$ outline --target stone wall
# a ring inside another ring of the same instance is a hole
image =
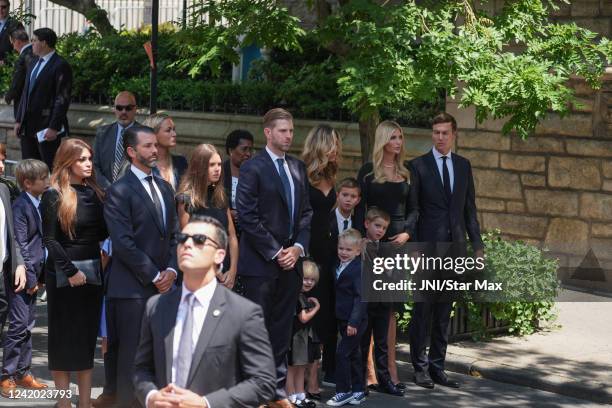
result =
[[[474,170],[479,216],[483,230],[500,229],[505,236],[522,240],[549,249],[551,255],[559,258],[567,279],[575,272],[574,268],[579,266],[597,269],[597,263],[608,272],[607,283],[590,283],[585,286],[612,287],[612,71],[610,67],[604,78],[604,87],[598,91],[591,90],[583,81],[573,79],[572,84],[583,106],[573,108],[570,114],[563,118],[551,113],[537,128],[535,135],[525,140],[515,137],[506,137],[501,134],[502,121],[487,121],[481,124],[475,124],[473,109],[459,109],[455,100],[448,100],[447,110],[458,118],[460,130],[457,142],[457,152],[470,159]],[[593,251],[586,263],[582,262],[590,251]]]

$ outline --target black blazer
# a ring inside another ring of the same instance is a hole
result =
[[[446,242],[451,238],[453,242],[466,242],[466,232],[475,250],[483,248],[475,201],[475,192],[471,164],[467,159],[454,153],[451,156],[454,172],[454,186],[451,198],[449,202],[444,193],[442,182],[432,150],[410,162],[411,180],[411,186],[419,214],[417,225],[417,239],[422,242]]]
[[[23,28],[23,26],[20,22],[16,20],[11,17],[8,17],[5,24],[0,32],[0,61],[4,60],[13,50],[13,48],[10,42],[10,35],[14,30],[19,28]]]
[[[166,212],[166,225],[162,227],[159,223],[152,200],[138,178],[132,171],[128,170],[124,177],[118,180],[107,189],[104,210],[104,215],[112,243],[112,256],[107,269],[107,298],[147,298],[157,293],[157,289],[152,282],[159,272],[171,267],[178,271],[176,256],[176,233],[178,226],[174,196],[171,186],[163,180],[156,177],[155,181],[162,194]]]
[[[26,75],[28,68],[35,57],[32,50],[32,46],[29,45],[24,48],[16,61],[15,60],[11,85],[5,96],[5,100],[7,104],[14,103],[14,116],[16,117],[26,78]]]
[[[64,126],[68,135],[68,125],[67,114],[71,99],[72,75],[72,69],[65,59],[55,53],[40,71],[30,95],[28,97],[28,90],[32,71],[40,58],[35,58],[28,68],[19,106],[16,116],[16,122],[21,124],[21,134],[33,138],[38,131],[49,128],[59,131]]]
[[[362,302],[361,267],[361,257],[358,256],[349,263],[342,272],[339,278],[336,277],[336,270],[339,265],[337,258],[332,269],[335,285],[335,314],[337,319],[347,321],[352,327],[358,327],[362,320],[367,317],[367,302]]]
[[[238,274],[248,276],[264,276],[273,277],[281,271],[273,258],[281,248],[300,242],[306,252],[309,246],[312,211],[309,200],[308,189],[308,181],[304,163],[286,154],[286,158],[295,189],[294,229],[291,239],[288,231],[290,222],[287,202],[283,192],[283,186],[275,164],[265,149],[256,156],[247,161],[241,166],[240,179],[237,191],[237,204],[241,230]]]
[[[93,149],[94,153],[94,167],[96,174],[96,179],[101,188],[106,189],[112,182],[112,172],[115,156],[116,138],[118,122],[114,122],[107,125],[101,126],[96,129],[96,136],[95,136]],[[140,125],[136,120],[133,125]]]
[[[42,221],[38,211],[28,196],[26,192],[22,192],[12,205],[15,234],[15,239],[20,249],[26,269],[26,289],[31,289],[36,286],[42,275],[44,263],[44,256],[45,252],[43,243],[42,230]]]
[[[336,209],[334,208],[330,213],[329,219],[330,227],[330,232],[331,242],[333,249],[337,248],[338,239],[339,233],[336,214]],[[361,232],[363,228],[360,224],[354,211],[351,217],[351,228],[356,229]]]
[[[232,292],[221,285],[217,285],[210,303],[197,344],[194,351],[186,388],[206,398],[213,408],[238,407],[256,407],[270,400],[274,395],[276,380],[274,361],[268,334],[265,326],[261,307],[250,301]],[[135,357],[134,385],[137,397],[144,407],[146,396],[150,391],[163,388],[172,381],[173,346],[174,330],[182,290],[180,287],[161,295],[153,296],[147,303],[141,326],[140,342]]]
[[[14,286],[14,274],[15,270],[18,265],[24,265],[24,261],[18,244],[15,238],[15,233],[12,208],[10,198],[10,194],[8,188],[2,183],[0,183],[0,199],[1,203],[4,207],[5,215],[6,229],[8,238],[7,247],[8,251],[6,265],[4,269],[4,274],[6,274],[9,282],[10,282],[10,288],[6,288],[6,290],[11,290]]]

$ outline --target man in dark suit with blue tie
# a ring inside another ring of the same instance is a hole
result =
[[[3,64],[8,54],[12,53],[12,47],[10,41],[10,34],[15,30],[20,28],[23,29],[23,26],[20,22],[9,16],[10,1],[6,0],[0,0],[0,64]]]
[[[15,130],[15,135],[20,138],[23,159],[30,158],[42,160],[52,169],[53,161],[62,137],[68,134],[68,125],[67,114],[71,99],[72,75],[72,70],[67,61],[56,53],[55,48],[57,37],[54,31],[48,28],[41,28],[33,31],[32,42],[33,53],[39,58],[34,60],[28,70],[24,87],[16,117]],[[43,132],[40,140],[36,134]]]
[[[270,408],[291,407],[285,391],[287,368],[287,354],[291,337],[293,319],[302,280],[295,266],[297,261],[309,244],[312,213],[308,195],[308,181],[304,164],[297,159],[287,155],[293,139],[293,118],[287,110],[277,108],[267,112],[263,120],[264,132],[267,142],[265,149],[258,155],[242,165],[237,192],[237,209],[242,228],[238,272],[244,285],[245,297],[262,306],[274,354],[277,374],[276,395],[274,401],[269,404]]]
[[[457,123],[449,113],[442,113],[433,118],[432,150],[410,162],[411,180],[411,199],[419,213],[417,228],[417,241],[431,243],[452,243],[455,248],[466,249],[466,234],[469,238],[477,256],[482,258],[484,247],[477,218],[474,183],[470,161],[451,151],[457,132]],[[415,372],[415,384],[427,388],[434,388],[434,383],[451,387],[459,387],[458,382],[450,380],[443,369],[448,339],[448,330],[452,303],[434,293],[434,297],[427,297],[426,301],[417,301],[414,306],[410,328],[411,359]],[[427,330],[431,323],[429,355],[426,355]]]
[[[23,29],[17,29],[10,34],[10,38],[13,48],[20,54],[14,65],[12,80],[11,84],[5,95],[6,104],[14,103],[14,116],[16,117],[26,79],[28,68],[35,57],[33,53],[32,48],[27,32]]]
[[[115,181],[124,174],[127,169],[126,165],[128,161],[124,154],[122,135],[127,128],[140,125],[135,119],[137,111],[136,98],[131,92],[123,91],[117,94],[114,101],[114,113],[117,120],[110,124],[98,127],[96,133],[94,144],[94,165],[96,173],[96,179],[98,183],[102,188],[106,189]]]
[[[132,126],[124,134],[125,152],[131,163],[130,168],[123,177],[107,189],[104,214],[112,244],[112,256],[106,272],[106,312],[108,335],[108,350],[105,356],[105,367],[106,381],[103,394],[94,402],[94,406],[108,406],[116,402],[119,407],[132,406],[134,395],[132,381],[134,358],[140,333],[140,326],[147,299],[156,294],[168,292],[177,277],[176,242],[177,218],[173,191],[170,185],[162,179],[155,176],[152,171],[157,159],[157,141],[153,128]]]

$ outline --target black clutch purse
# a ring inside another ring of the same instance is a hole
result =
[[[95,285],[99,286],[102,285],[102,278],[101,276],[102,268],[100,259],[90,259],[86,260],[72,261],[73,265],[85,274],[87,284]],[[68,278],[56,265],[56,287],[59,288],[70,286]]]

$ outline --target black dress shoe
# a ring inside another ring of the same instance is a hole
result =
[[[367,389],[374,391],[377,391],[379,386],[377,385],[379,384],[369,384],[367,387]]]
[[[430,375],[433,382],[442,386],[444,386],[454,388],[458,388],[460,387],[459,382],[451,380],[449,378],[445,372],[443,371],[438,371],[434,372],[431,372]]]
[[[390,380],[379,385],[377,389],[379,393],[380,392],[396,396],[403,396],[404,392],[396,387]]]
[[[433,389],[434,387],[434,383],[427,372],[423,371],[416,371],[414,377],[414,381],[416,385],[429,389]]]
[[[402,382],[397,382],[399,383],[395,384],[396,387],[401,390],[405,390],[406,388],[406,384]]]
[[[321,393],[311,393],[307,392],[306,395],[307,399],[320,401],[321,399]]]

